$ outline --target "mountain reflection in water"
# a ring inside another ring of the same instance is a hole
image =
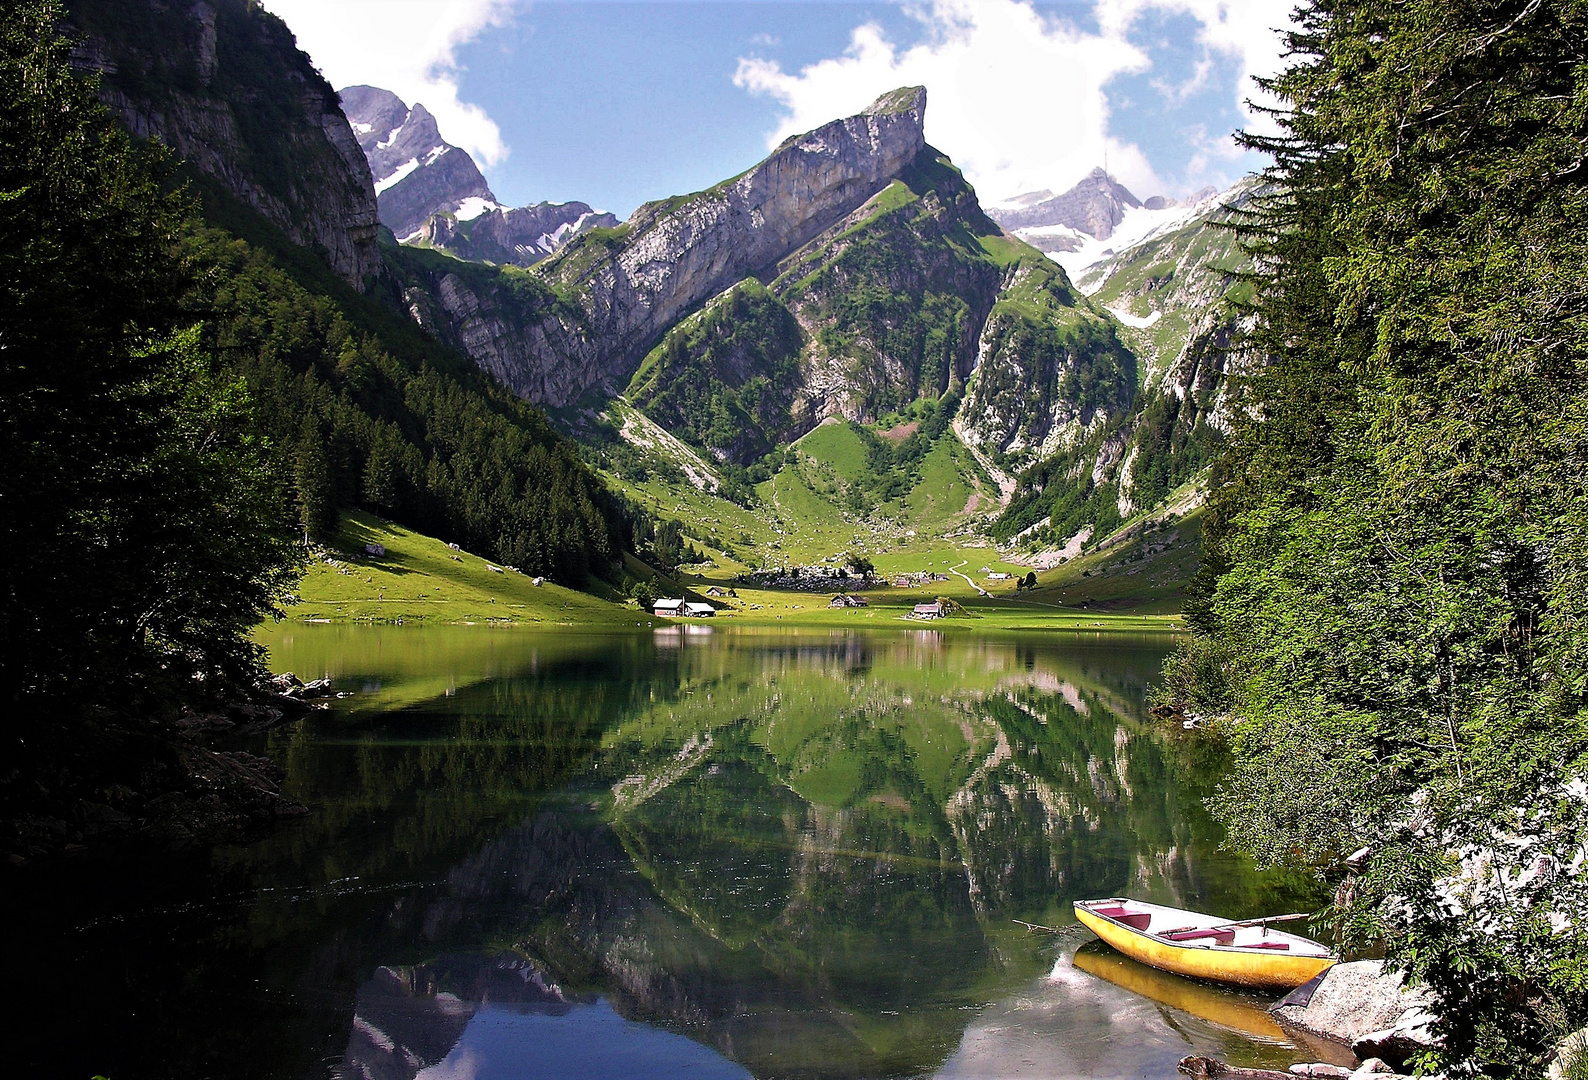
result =
[[[1141,701],[1168,645],[1164,639],[992,639],[946,633],[778,634],[738,631],[603,638],[465,629],[290,627],[270,641],[274,666],[374,689],[267,741],[288,772],[287,791],[316,811],[302,826],[129,889],[114,920],[76,893],[64,905],[62,938],[37,965],[43,983],[101,962],[133,973],[89,993],[106,1022],[90,1039],[32,1046],[23,1060],[71,1058],[81,1074],[367,1077],[711,1076],[810,1077],[1139,1075],[1192,1052],[1216,1053],[1237,1064],[1284,1065],[1297,1058],[1289,1041],[1144,997],[1071,961],[1079,936],[1029,935],[1011,920],[1067,924],[1071,898],[1122,894],[1239,917],[1295,908],[1314,899],[1226,851],[1203,805],[1225,764],[1213,748],[1146,722]],[[40,1039],[62,1024],[40,1009]]]

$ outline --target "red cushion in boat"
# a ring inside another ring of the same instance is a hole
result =
[[[1094,913],[1102,916],[1114,918],[1122,915],[1129,914],[1128,909],[1119,906],[1092,909]]]
[[[1248,944],[1241,947],[1282,950],[1288,950],[1290,947],[1288,943],[1280,942],[1257,942]]]
[[[1113,917],[1117,921],[1137,930],[1145,930],[1150,925],[1151,915],[1147,913],[1128,913]]]

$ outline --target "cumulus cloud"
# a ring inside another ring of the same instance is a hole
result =
[[[1241,74],[1234,87],[1235,103],[1245,117],[1248,130],[1273,131],[1272,119],[1247,104],[1270,105],[1273,101],[1254,84],[1253,78],[1274,74],[1282,65],[1282,41],[1279,30],[1290,25],[1292,0],[1098,0],[1094,10],[1104,36],[1124,36],[1144,13],[1150,11],[1191,16],[1198,24],[1197,42],[1208,52],[1220,53],[1238,60]]]
[[[928,87],[927,140],[952,156],[989,203],[1040,188],[1063,191],[1106,158],[1110,172],[1139,192],[1162,191],[1165,184],[1139,146],[1110,135],[1109,82],[1122,75],[1152,73],[1153,57],[1130,39],[1133,26],[1149,11],[1196,19],[1203,56],[1188,84],[1158,83],[1166,99],[1180,100],[1202,88],[1213,68],[1211,54],[1236,59],[1242,74],[1235,92],[1240,102],[1258,93],[1249,76],[1278,70],[1280,43],[1270,28],[1288,23],[1289,0],[1096,0],[1096,33],[1038,12],[1027,0],[936,0],[928,6],[905,9],[923,23],[923,41],[901,49],[873,22],[854,28],[846,52],[788,73],[773,59],[741,57],[735,77],[736,85],[779,100],[785,111],[768,144],[859,110],[881,93],[900,85],[921,84]],[[1205,170],[1230,151],[1202,137],[1192,167]]]
[[[302,48],[336,88],[362,83],[390,89],[410,105],[420,101],[435,116],[446,139],[467,151],[485,166],[500,164],[509,154],[498,127],[482,107],[460,99],[458,49],[489,27],[503,25],[511,15],[516,0],[264,0],[264,5],[288,24]]]

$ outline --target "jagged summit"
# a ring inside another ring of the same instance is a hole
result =
[[[381,220],[400,240],[443,249],[464,259],[529,266],[559,249],[574,235],[592,227],[617,225],[615,216],[595,211],[584,202],[542,203],[510,209],[500,203],[469,153],[445,141],[433,115],[419,102],[410,107],[390,90],[362,85],[343,88],[340,99],[373,175]]]
[[[911,114],[919,125],[923,121],[927,94],[925,86],[918,85],[898,88],[880,96],[862,112],[862,115],[872,115]]]
[[[989,208],[988,215],[1008,230],[1063,227],[1085,233],[1097,239],[1106,239],[1123,219],[1125,209],[1142,207],[1142,201],[1099,166],[1069,190],[1060,195],[1040,198],[1045,192],[1018,197],[1002,207]]]
[[[340,91],[343,108],[368,161],[375,186],[381,219],[400,239],[416,234],[434,214],[463,212],[471,217],[498,205],[489,185],[469,154],[443,140],[435,119],[421,103],[409,107],[390,91],[368,86],[354,86]]]

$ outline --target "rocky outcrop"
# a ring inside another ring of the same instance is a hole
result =
[[[575,201],[564,203],[541,202],[522,207],[506,209],[494,206],[471,218],[458,214],[438,213],[427,220],[409,242],[444,250],[462,259],[527,267],[555,253],[579,234],[592,228],[615,228],[619,223],[615,215],[594,210],[585,203]]]
[[[989,208],[988,215],[1009,230],[1062,226],[1089,234],[1098,239],[1107,239],[1123,219],[1125,209],[1141,207],[1142,202],[1101,168],[1096,168],[1070,190],[1056,196],[1045,191],[1018,197],[1005,206]]]
[[[1025,463],[1074,447],[1130,410],[1136,391],[1136,359],[1119,339],[1116,324],[1073,289],[1061,269],[1044,259],[1028,259],[1011,268],[998,302],[981,332],[977,370],[963,405],[960,428],[966,443]]]
[[[292,34],[281,20],[248,0],[201,0],[167,5],[150,0],[70,0],[70,19],[86,36],[75,57],[80,65],[103,73],[102,96],[135,136],[165,142],[192,168],[216,181],[227,193],[256,210],[295,243],[320,253],[340,276],[359,287],[380,271],[376,199],[368,167],[332,89],[295,45]]]
[[[462,259],[529,266],[560,249],[574,236],[590,228],[617,226],[617,219],[580,202],[557,203],[543,202],[511,209],[501,205],[469,153],[444,141],[435,119],[422,104],[407,105],[394,92],[375,87],[360,85],[344,88],[339,95],[375,181],[381,221],[402,241],[444,250]]]
[[[1335,965],[1322,975],[1304,1004],[1285,999],[1272,1009],[1273,1015],[1284,1024],[1349,1045],[1360,1058],[1379,1058],[1404,1066],[1411,1057],[1433,1045],[1431,1000],[1426,993],[1405,988],[1402,973],[1385,970],[1382,961],[1361,961]]]
[[[443,140],[434,117],[419,103],[410,108],[390,91],[361,85],[344,88],[339,96],[368,163],[378,197],[380,219],[399,239],[415,235],[434,214],[457,214],[475,200],[483,207],[499,205],[471,155]]]
[[[885,94],[863,112],[785,141],[767,159],[735,178],[698,194],[644,204],[615,233],[584,236],[542,266],[546,281],[582,308],[584,329],[576,345],[576,359],[588,369],[593,383],[620,389],[640,357],[684,314],[747,276],[770,273],[785,258],[886,187],[924,149],[923,120],[927,91],[919,86]]]

